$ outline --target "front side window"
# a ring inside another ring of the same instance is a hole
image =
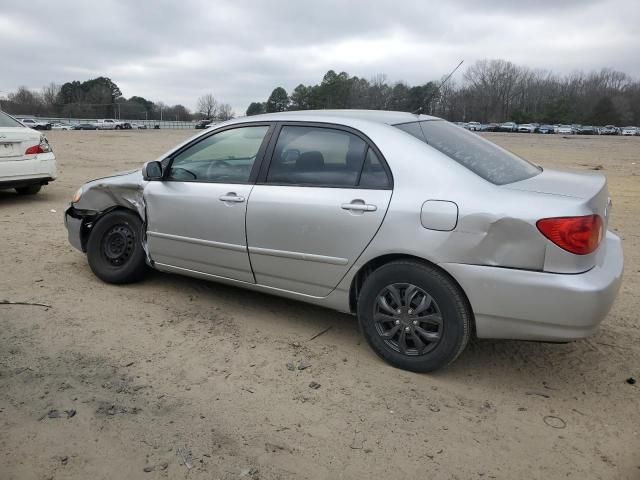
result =
[[[168,175],[168,180],[200,182],[229,183],[244,183],[249,182],[251,171],[269,126],[250,126],[226,130],[207,137],[179,154],[173,160]]]
[[[300,185],[339,186],[352,187],[357,185],[363,167],[367,146],[365,142],[357,136],[348,132],[330,128],[299,126],[284,126],[281,130],[273,155],[267,176],[267,183]]]
[[[540,173],[540,168],[485,139],[464,129],[459,128],[448,122],[441,120],[430,120],[396,125],[394,126],[408,133],[431,146],[486,180],[497,185],[507,184],[527,179]]]
[[[3,112],[0,112],[0,127],[22,127],[22,124]]]

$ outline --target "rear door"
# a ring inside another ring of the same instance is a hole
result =
[[[277,129],[277,140],[272,140],[270,164],[265,166],[250,196],[247,212],[247,238],[251,263],[258,284],[315,296],[326,296],[334,289],[375,235],[383,220],[392,194],[392,182],[390,173],[380,153],[364,136],[350,129],[322,124],[283,124]]]
[[[145,186],[144,194],[147,211],[147,233],[149,253],[160,269],[166,269],[174,271],[197,272],[253,283],[254,279],[249,261],[246,242],[245,218],[247,202],[257,176],[260,160],[265,149],[270,126],[266,124],[234,125],[206,136],[177,153],[170,161],[163,181],[151,181]]]

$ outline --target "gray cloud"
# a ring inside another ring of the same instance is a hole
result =
[[[563,73],[612,67],[640,77],[640,11],[615,0],[542,0],[520,3],[504,0],[465,0],[456,2],[340,0],[319,1],[293,0],[218,1],[196,0],[143,2],[104,0],[98,2],[34,0],[27,2],[0,0],[0,96],[23,84],[36,89],[52,81],[59,83],[101,75],[110,76],[121,88],[125,96],[139,95],[169,103],[183,103],[192,109],[198,96],[209,91],[242,113],[251,100],[264,100],[276,84],[290,90],[299,83],[316,83],[329,68],[367,78],[384,71],[390,79],[419,83],[440,77],[463,59],[468,63],[484,58],[502,58],[524,65]]]

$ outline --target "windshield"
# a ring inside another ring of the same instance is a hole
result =
[[[398,128],[423,141],[486,180],[497,185],[507,184],[527,179],[540,173],[540,168],[498,146],[474,133],[461,129],[450,123],[442,120],[429,120],[425,121],[394,125]]]
[[[0,127],[23,127],[23,125],[19,122],[8,115],[2,112],[0,112]]]

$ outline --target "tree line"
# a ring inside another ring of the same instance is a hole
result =
[[[106,118],[187,121],[206,118],[211,119],[227,120],[235,116],[230,104],[218,102],[211,93],[199,97],[195,113],[182,104],[168,105],[163,102],[154,102],[140,96],[125,98],[117,84],[107,77],[98,77],[90,80],[66,82],[62,85],[51,83],[40,90],[33,90],[23,86],[8,94],[6,100],[0,100],[0,109],[17,116],[34,115],[45,117],[78,118]]]
[[[606,68],[596,71],[561,75],[545,70],[536,70],[499,59],[479,60],[465,69],[460,82],[450,81],[441,86],[442,80],[411,86],[404,82],[389,82],[383,73],[369,80],[342,72],[328,71],[319,84],[309,85],[299,84],[289,95],[283,87],[276,87],[266,101],[250,103],[246,115],[292,110],[356,108],[418,112],[434,115],[452,121],[478,121],[483,123],[511,121],[518,123],[573,123],[603,125],[640,125],[640,82],[625,73]]]

